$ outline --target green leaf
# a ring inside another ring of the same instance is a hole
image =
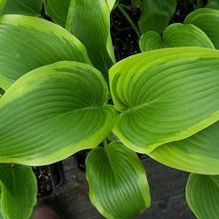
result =
[[[215,9],[206,8],[203,8],[196,10],[189,14],[186,18],[184,22],[184,23],[188,24],[189,23],[194,25],[198,27],[203,31],[206,33],[213,43],[215,47],[215,48],[219,49],[219,29],[217,28],[219,25],[219,11]]]
[[[214,176],[202,175],[191,174],[188,180],[186,188],[186,199],[189,206],[198,219],[218,219],[219,213],[219,175]]]
[[[36,203],[37,199],[36,200],[37,194],[37,185],[36,178],[33,172],[31,167],[28,167],[20,165],[4,164],[0,164],[0,174],[1,196],[1,208],[4,215],[6,219],[24,219],[29,218],[30,214],[32,213],[32,209]]]
[[[205,48],[196,48],[185,47],[181,48],[164,49],[147,52],[140,54],[134,55],[119,62],[110,69],[110,82],[111,92],[114,103],[116,109],[121,112],[119,120],[114,129],[115,135],[126,145],[133,150],[144,153],[149,153],[162,144],[184,139],[198,132],[216,122],[219,118],[219,89],[218,85],[219,81],[219,51]]]
[[[0,87],[7,89],[13,82],[24,74],[36,68],[59,61],[69,60],[90,63],[84,46],[76,38],[61,27],[45,20],[37,18],[19,15],[6,15],[0,18]]]
[[[81,150],[96,147],[111,131],[116,119],[116,113],[112,106],[106,104],[108,97],[108,89],[105,81],[100,72],[90,65],[82,63],[69,61],[67,62],[60,62],[36,69],[26,74],[15,82],[6,92],[0,100],[0,161],[6,163],[15,163],[31,165],[35,166],[53,163],[63,159]]]
[[[180,141],[172,142],[157,148],[151,153],[149,155],[154,159],[168,166],[185,171],[202,174],[219,174],[219,150],[218,146],[219,142],[218,136],[219,130],[219,121],[211,126],[196,134],[186,139]]]
[[[42,7],[42,0],[7,0],[6,3],[5,8],[3,12],[5,14],[19,14],[33,16],[40,16]]]
[[[62,26],[65,26],[66,22],[67,15],[71,0],[61,0],[63,1],[57,0],[45,0],[45,6],[46,14],[50,17],[51,17],[53,21],[54,21],[58,24]]]
[[[143,0],[143,3],[141,9],[141,16],[139,22],[139,27],[142,33],[149,31],[155,31],[159,33],[162,33],[164,29],[169,23],[171,17],[174,13],[176,8],[176,0],[167,0],[163,1],[157,0]]]
[[[0,15],[1,15],[4,9],[6,2],[6,0],[0,0]]]
[[[219,0],[208,0],[208,2],[206,6],[204,7],[208,8],[219,9]]]
[[[169,26],[164,30],[163,35],[161,40],[161,35],[156,32],[152,31],[147,32],[142,35],[140,41],[140,45],[141,51],[146,51],[160,48],[169,47],[178,47],[193,46],[210,48],[214,48],[213,44],[206,34],[201,30],[195,26],[191,24],[184,24],[176,23]]]
[[[94,66],[101,71],[104,75],[107,80],[108,78],[108,70],[112,65],[115,61],[113,49],[111,40],[110,31],[110,13],[115,2],[115,0],[110,0],[106,1],[100,0],[72,0],[69,10],[67,19],[66,28],[76,36],[86,47],[90,58]]]
[[[0,209],[0,219],[6,219],[1,209],[1,206]]]
[[[89,196],[93,204],[103,216],[109,219],[116,219],[120,218],[131,219],[138,214],[142,212],[150,206],[150,193],[144,168],[136,154],[121,144],[113,142],[104,148],[99,147],[91,151],[86,161],[86,175],[89,186]]]

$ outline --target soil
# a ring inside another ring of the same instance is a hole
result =
[[[33,167],[33,170],[37,178],[38,188],[38,198],[46,197],[52,194],[54,190],[52,183],[51,176],[51,174],[49,170],[48,166],[44,166],[40,167]]]
[[[38,198],[43,198],[43,199],[48,197],[57,189],[64,183],[64,176],[63,174],[62,163],[60,162],[47,166],[33,167],[33,170],[37,178],[38,188]]]
[[[111,17],[111,33],[116,59],[118,61],[129,56],[140,52],[138,40],[138,38],[135,32],[125,17],[123,16],[118,8],[117,8],[113,10]],[[129,1],[124,1],[124,2],[127,6],[128,7],[126,11],[132,19],[135,24],[137,25],[137,23],[140,17],[140,12],[139,8],[137,8],[133,9],[131,6],[131,2]]]

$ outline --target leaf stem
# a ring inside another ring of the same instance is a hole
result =
[[[139,30],[138,29],[138,28],[133,21],[129,15],[125,10],[124,7],[126,7],[122,4],[118,4],[118,6],[117,6],[120,11],[124,16],[130,24],[134,30],[139,39],[140,39],[141,35]]]
[[[104,148],[106,148],[108,144],[107,141],[106,137],[103,141]]]

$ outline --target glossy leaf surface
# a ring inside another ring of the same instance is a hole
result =
[[[42,0],[7,0],[6,3],[5,8],[3,12],[5,14],[18,14],[27,15],[36,16],[40,16],[42,7]]]
[[[106,1],[100,0],[72,0],[69,11],[66,26],[66,28],[72,32],[86,47],[90,58],[94,66],[101,71],[104,75],[107,80],[108,76],[108,70],[114,62],[114,54],[112,45],[111,41],[110,30],[110,13],[116,0],[110,0]]]
[[[103,148],[97,148],[90,152],[86,161],[86,166],[87,170],[86,172],[89,185],[89,194],[91,201],[101,214],[107,218],[112,219],[124,218],[131,219],[135,216],[143,211],[150,206],[150,194],[145,172],[144,167],[135,153],[120,143],[112,143]]]
[[[208,175],[201,175],[191,174],[188,180],[186,188],[186,199],[189,206],[198,219],[218,219],[219,211],[219,175],[212,176]]]
[[[33,208],[36,203],[37,199],[36,200],[37,194],[37,185],[36,178],[33,172],[31,167],[21,166],[23,165],[0,164],[0,174],[1,196],[1,209],[4,216],[5,214],[5,219],[24,219],[29,218]]]
[[[66,22],[67,15],[71,0],[61,0],[63,1],[57,0],[45,0],[45,4],[46,14],[50,17],[51,17],[53,21],[54,21],[58,24],[62,26],[65,26]]]
[[[119,62],[110,69],[110,84],[113,101],[116,109],[121,112],[118,124],[114,129],[114,132],[125,145],[138,152],[149,153],[159,146],[166,143],[183,139],[188,137],[204,129],[214,123],[219,119],[219,89],[218,85],[219,81],[219,51],[202,48],[191,48],[187,47],[185,48],[164,49],[144,53],[132,56]]]
[[[156,49],[161,48],[176,47],[195,46],[199,47],[214,48],[213,44],[206,34],[201,30],[195,26],[191,24],[184,24],[176,23],[167,27],[164,31],[161,40],[161,35],[156,32],[152,31],[147,32],[142,35],[140,41],[140,45],[141,51],[147,51]]]
[[[219,29],[217,28],[219,25],[219,11],[215,9],[206,8],[202,8],[197,10],[196,10],[191,13],[186,17],[185,22],[185,23],[189,23],[194,25],[200,28],[200,29],[206,33],[213,43],[215,47],[215,48],[219,49]]]
[[[185,171],[202,174],[219,174],[219,146],[218,148],[219,142],[218,138],[219,128],[219,121],[213,125],[194,135],[184,140],[170,143],[159,147],[154,150],[150,155],[154,159],[168,166]]]
[[[111,131],[115,121],[115,112],[112,106],[106,105],[108,94],[107,86],[100,72],[93,67],[87,64],[76,62],[60,62],[40,68],[28,73],[16,81],[6,92],[0,100],[0,161],[6,163],[10,162],[31,165],[35,166],[53,163],[63,159],[71,155],[80,150],[96,147],[107,135]]]
[[[163,32],[164,28],[169,24],[169,21],[171,17],[175,11],[176,7],[176,0],[167,0],[163,1],[157,0],[143,0],[141,10],[142,11],[140,20],[139,21],[139,26],[142,33],[144,33],[148,31],[155,31],[159,33]]]
[[[45,20],[37,18],[19,15],[5,15],[0,18],[0,87],[7,89],[14,81],[27,72],[39,67],[59,61],[65,60],[69,60],[89,63],[86,51],[83,45],[76,38],[61,27]]]

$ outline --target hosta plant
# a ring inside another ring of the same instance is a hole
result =
[[[177,6],[177,0],[155,1],[150,0],[132,1],[133,5],[141,8],[141,16],[138,29],[125,11],[123,2],[112,0],[44,0],[0,0],[0,89],[0,183],[1,187],[0,218],[7,219],[28,219],[36,202],[36,180],[31,167],[49,164],[62,160],[81,150],[91,149],[86,161],[86,176],[89,186],[89,196],[92,203],[103,216],[110,219],[132,219],[149,207],[151,202],[149,186],[144,168],[136,153],[143,153],[168,166],[191,173],[186,188],[186,198],[189,206],[198,219],[217,219],[219,215],[219,149],[218,144],[219,122],[219,42],[219,10],[210,8],[199,8],[187,16],[183,23],[175,23],[168,26]],[[117,6],[127,18],[140,38],[141,53],[126,58],[116,63],[110,33],[110,12]],[[46,14],[54,22],[48,21],[41,16],[42,4]],[[208,5],[214,6],[213,1],[209,1]],[[196,8],[200,7],[192,1]]]

